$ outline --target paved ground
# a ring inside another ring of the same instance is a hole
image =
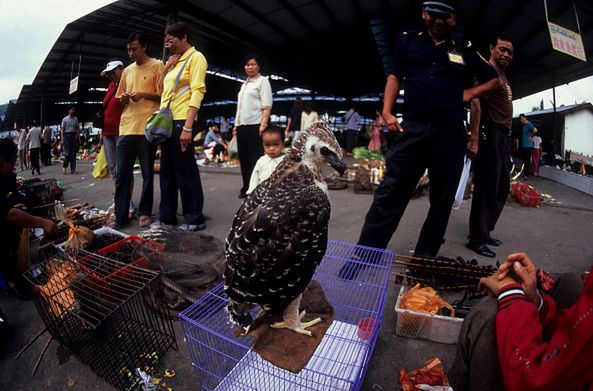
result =
[[[500,260],[510,252],[527,251],[536,263],[551,272],[575,271],[580,272],[587,270],[593,262],[593,197],[575,190],[541,178],[535,178],[529,182],[545,193],[552,195],[560,204],[553,206],[546,205],[539,208],[524,208],[513,202],[509,202],[501,218],[494,236],[505,242],[498,250]],[[15,327],[15,335],[7,346],[2,347],[3,354],[0,358],[0,390],[63,390],[112,389],[108,385],[56,343],[51,344],[34,378],[29,374],[47,337],[42,337],[16,361],[12,359],[22,345],[43,326],[32,302],[19,302],[11,296],[0,296],[0,305]],[[378,343],[363,385],[362,390],[395,390],[400,368],[414,369],[430,357],[439,356],[449,366],[456,346],[404,338],[395,336],[395,299],[398,288],[391,283]],[[228,232],[232,217],[242,201],[237,198],[240,182],[237,169],[201,169],[201,176],[205,194],[205,213],[208,217],[206,232],[223,240]],[[350,242],[356,242],[366,212],[371,201],[371,196],[354,194],[351,187],[345,190],[331,192],[332,212],[329,238]],[[110,180],[94,180],[91,176],[92,167],[89,162],[81,162],[78,175],[61,176],[57,165],[42,169],[43,177],[56,177],[64,183],[65,199],[80,198],[101,208],[107,208],[113,197],[113,187]],[[388,247],[399,253],[407,253],[413,249],[427,210],[427,196],[411,201],[398,231]],[[441,254],[445,256],[470,258],[475,255],[464,247],[470,205],[466,201],[459,210],[453,211]],[[175,390],[195,389],[195,376],[191,369],[186,346],[182,339],[180,325],[176,322],[175,327],[180,350],[166,355],[162,366],[175,369],[177,376],[167,383]],[[138,201],[141,177],[137,174],[134,200]],[[155,210],[159,200],[158,179],[156,179]],[[481,263],[495,263],[492,259],[478,258]],[[77,383],[68,388],[69,377]],[[136,227],[130,227],[127,232],[137,231]]]

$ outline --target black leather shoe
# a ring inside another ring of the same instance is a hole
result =
[[[492,258],[496,257],[496,253],[491,250],[486,244],[481,243],[467,243],[466,246],[469,249],[475,252],[480,255]]]
[[[489,238],[486,243],[490,245],[498,247],[499,246],[503,244],[504,243],[500,240],[492,238]]]

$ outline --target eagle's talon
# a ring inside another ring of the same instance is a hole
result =
[[[314,336],[311,331],[305,330],[308,328],[317,324],[323,320],[320,318],[316,318],[308,322],[303,323],[299,322],[297,326],[293,326],[288,323],[284,321],[271,324],[270,327],[278,329],[285,328],[301,334],[313,337]],[[300,320],[305,315],[304,310],[299,316]]]

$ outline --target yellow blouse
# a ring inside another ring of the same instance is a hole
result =
[[[207,66],[207,61],[202,53],[191,47],[181,57],[175,67],[168,72],[164,78],[163,83],[163,92],[161,98],[161,108],[165,108],[171,97],[172,99],[170,106],[174,120],[185,120],[190,106],[199,108],[206,91],[205,81]],[[187,58],[193,51],[194,53],[188,61],[181,75],[176,91],[173,91],[176,77]]]

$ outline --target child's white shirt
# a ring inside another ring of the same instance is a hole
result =
[[[285,155],[281,155],[275,158],[271,158],[265,154],[259,158],[255,166],[250,179],[250,182],[247,194],[250,194],[258,185],[269,177],[283,159]]]

